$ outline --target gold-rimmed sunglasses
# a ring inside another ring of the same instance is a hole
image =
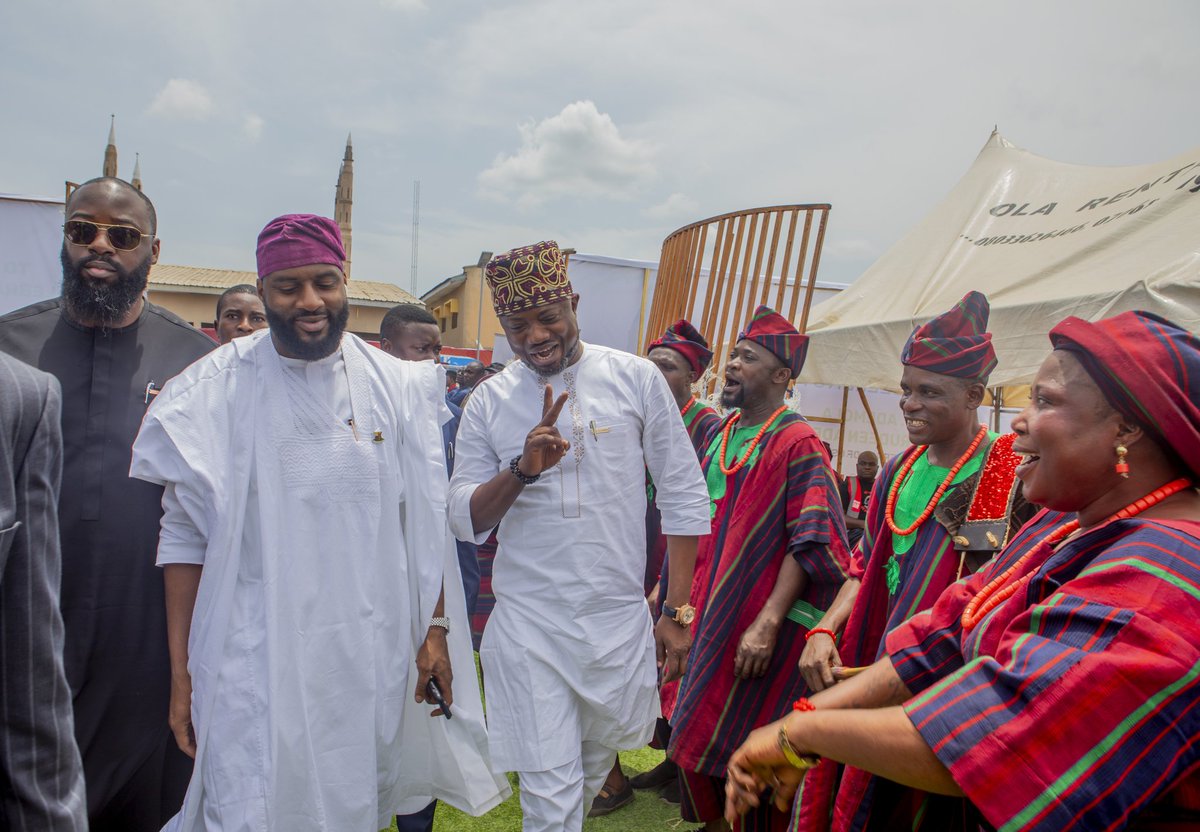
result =
[[[105,224],[80,220],[71,220],[64,223],[63,227],[65,239],[73,245],[90,245],[97,237],[101,229],[105,230],[109,243],[116,249],[126,251],[134,250],[139,246],[144,236],[143,232],[133,226]]]

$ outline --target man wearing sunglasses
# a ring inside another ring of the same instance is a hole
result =
[[[129,478],[130,449],[147,406],[165,382],[214,346],[207,336],[143,298],[148,275],[159,254],[154,207],[141,192],[115,177],[86,181],[70,195],[65,208],[61,295],[0,317],[0,349],[57,377],[62,387],[63,475],[58,514],[62,545],[61,607],[65,628],[65,667],[73,697],[75,732],[83,759],[90,826],[93,832],[157,830],[180,807],[192,762],[176,748],[167,723],[170,682],[162,576],[154,566],[163,488]]]

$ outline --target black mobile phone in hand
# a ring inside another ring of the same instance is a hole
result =
[[[428,699],[432,701],[441,708],[442,712],[446,719],[452,719],[450,707],[446,702],[443,695],[434,678],[432,676],[427,683],[426,688],[426,694]]]

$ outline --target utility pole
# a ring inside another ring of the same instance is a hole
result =
[[[417,297],[418,253],[419,218],[420,186],[420,180],[414,180],[413,191],[412,225],[411,240],[411,293]]]

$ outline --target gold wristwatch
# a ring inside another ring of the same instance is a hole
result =
[[[691,625],[695,619],[696,611],[692,605],[688,604],[684,604],[677,608],[671,607],[664,603],[662,609],[663,615],[669,619],[682,626],[687,627]]]

